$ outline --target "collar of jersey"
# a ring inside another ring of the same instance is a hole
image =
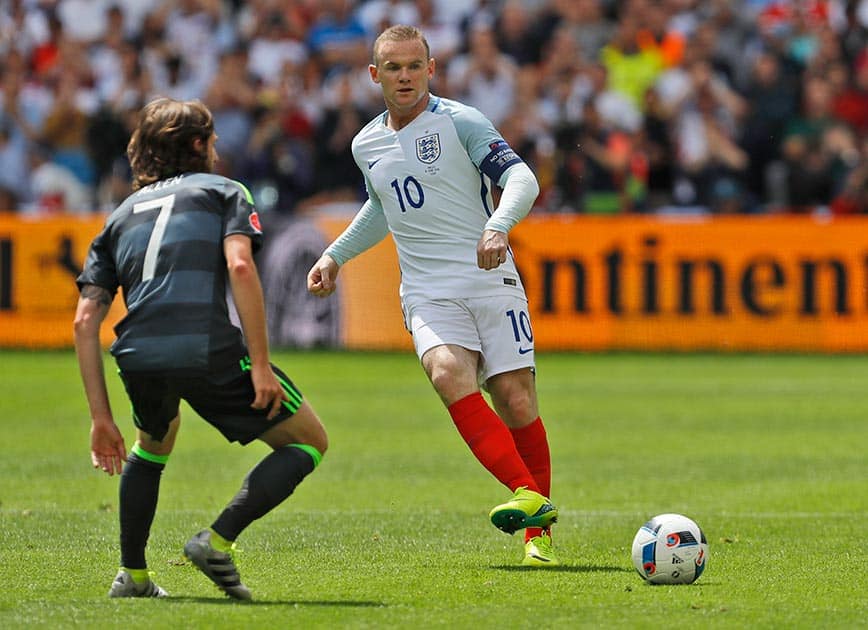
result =
[[[435,95],[429,93],[430,98],[429,105],[425,111],[434,112],[441,102],[441,98]],[[385,126],[388,122],[388,110],[384,112],[383,111],[381,123]]]

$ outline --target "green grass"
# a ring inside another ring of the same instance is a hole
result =
[[[469,454],[411,354],[282,353],[275,357],[312,402],[330,431],[331,447],[322,465],[283,506],[251,526],[240,539],[239,567],[256,600],[251,605],[229,602],[181,557],[181,546],[192,533],[209,523],[236,490],[242,477],[267,451],[265,445],[232,446],[187,409],[176,449],[165,472],[148,556],[158,582],[173,595],[170,600],[110,600],[105,595],[117,566],[117,481],[93,470],[89,464],[87,414],[72,353],[7,352],[0,355],[0,425],[4,437],[0,460],[0,627],[323,628],[495,628],[680,626],[750,628],[866,627],[868,512],[868,359],[862,357],[731,355],[543,355],[538,358],[541,409],[548,428],[554,464],[553,497],[562,512],[555,539],[564,566],[554,570],[521,570],[521,539],[500,534],[487,521],[487,510],[508,495]],[[671,511],[688,514],[703,526],[711,545],[708,569],[695,585],[650,587],[642,583],[630,562],[630,543],[637,528],[651,515]],[[130,447],[133,434],[121,385],[110,369],[111,398]]]

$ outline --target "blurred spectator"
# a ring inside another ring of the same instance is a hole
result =
[[[358,107],[355,103],[349,74],[345,73],[336,78],[335,82],[333,102],[327,106],[317,128],[316,159],[316,175],[315,188],[325,194],[332,200],[364,200],[364,182],[361,172],[357,167],[351,151],[351,143],[354,136],[370,119],[370,112]]]
[[[836,117],[850,125],[859,135],[864,136],[868,133],[868,52],[864,49],[857,57],[853,66],[852,74],[847,75],[848,82],[844,89],[834,98],[833,109]]]
[[[321,0],[317,3],[318,13],[310,29],[307,42],[311,53],[318,62],[324,74],[337,67],[342,69],[352,65],[352,61],[360,57],[369,58],[368,45],[368,36],[363,26],[353,13],[353,0]]]
[[[52,153],[49,149],[35,144],[30,150],[31,194],[32,201],[27,207],[27,212],[38,213],[53,213],[68,212],[84,214],[95,211],[94,200],[88,187],[69,169],[55,162]]]
[[[864,138],[861,143],[859,160],[846,176],[840,191],[834,197],[831,202],[830,207],[832,214],[837,215],[868,214],[868,139]]]
[[[645,209],[665,207],[671,205],[674,179],[675,152],[668,114],[660,102],[659,96],[656,90],[648,89],[646,96],[641,134],[641,143],[648,163],[647,190],[648,197]]]
[[[237,169],[239,161],[245,150],[253,126],[252,113],[258,105],[258,97],[255,79],[248,71],[249,66],[247,49],[240,46],[226,51],[221,55],[217,72],[207,90],[203,100],[212,112],[215,130],[218,134],[221,149],[218,170],[222,173],[229,175]],[[280,67],[274,70],[273,80],[279,80]]]
[[[644,104],[644,95],[646,90],[651,87],[664,67],[664,60],[662,52],[656,44],[640,37],[640,30],[635,15],[629,14],[619,22],[612,40],[600,51],[600,58],[608,73],[610,87],[628,97],[638,108]],[[641,38],[643,47],[639,47]]]
[[[470,27],[468,52],[454,57],[448,68],[447,77],[448,95],[480,110],[496,127],[511,112],[515,101],[515,84],[517,69],[515,62],[497,48],[493,26],[481,18]]]
[[[247,67],[251,74],[263,83],[275,83],[279,81],[281,70],[286,62],[298,65],[305,62],[308,56],[304,43],[293,36],[290,26],[282,12],[274,10],[261,14],[256,31],[250,42],[247,58]]]
[[[3,194],[4,205],[0,205],[0,211],[17,209],[19,199],[25,201],[30,192],[29,187],[29,171],[27,163],[27,146],[21,137],[16,138],[13,134],[13,124],[4,113],[0,118],[0,190]]]
[[[275,100],[265,103],[256,110],[253,127],[245,153],[245,159],[239,176],[249,185],[257,200],[261,212],[291,213],[298,203],[313,192],[314,166],[314,123],[292,94],[283,89],[271,94]]]
[[[798,112],[787,121],[782,146],[782,155],[786,168],[786,200],[792,210],[798,212],[810,212],[815,205],[826,205],[833,195],[835,178],[840,176],[839,150],[844,144],[839,141],[841,133],[832,133],[830,146],[827,132],[838,124],[832,109],[832,95],[829,83],[825,77],[815,74],[808,75],[802,84],[801,105]]]
[[[28,58],[34,49],[48,40],[50,34],[47,16],[42,11],[37,10],[24,0],[9,0],[0,5],[0,55],[5,55],[13,49]]]
[[[231,26],[226,22],[221,0],[176,0],[172,2],[167,2],[156,15],[163,21],[165,45],[178,56],[172,58],[169,72],[177,71],[178,75],[175,81],[170,78],[169,84],[176,88],[176,93],[170,95],[180,99],[202,97],[216,72],[220,53],[235,43]]]
[[[715,211],[734,211],[733,202],[743,197],[745,175],[749,159],[747,153],[737,144],[739,124],[746,113],[746,105],[743,99],[726,84],[722,77],[714,75],[710,64],[704,60],[695,60],[690,67],[690,87],[672,121],[676,148],[677,172],[673,193],[676,204],[684,206],[697,206]],[[746,209],[743,203],[738,211]]]
[[[420,17],[416,4],[410,0],[367,0],[359,5],[356,13],[359,21],[369,35],[373,38],[387,27],[393,24],[409,24],[418,25]]]
[[[503,5],[499,14],[496,19],[494,30],[498,49],[509,56],[516,64],[522,67],[539,62],[539,51],[535,44],[532,31],[533,23],[530,15],[522,0],[506,0]]]
[[[443,19],[437,9],[437,0],[415,0],[414,4],[419,17],[417,26],[424,33],[440,70],[445,69],[458,51],[461,44],[461,36],[457,24],[453,21]],[[439,72],[435,74],[435,79],[439,76]],[[504,13],[508,9],[504,7]]]
[[[780,156],[780,146],[786,122],[796,111],[798,78],[785,71],[780,58],[772,52],[764,52],[757,54],[751,65],[751,71],[744,94],[748,109],[742,128],[741,145],[749,157],[749,166],[745,179],[746,191],[756,200],[767,200],[779,205],[785,201],[784,195],[778,190],[773,189],[774,183],[772,179],[775,174],[772,170],[777,167]]]
[[[533,27],[536,37],[531,40],[537,51],[537,57],[533,62],[538,62],[542,52],[546,47],[552,34],[558,31],[563,31],[574,41],[581,56],[588,61],[597,61],[601,51],[611,41],[616,25],[606,18],[603,0],[553,0],[546,5]]]
[[[99,41],[105,36],[108,24],[108,10],[113,7],[112,0],[57,0],[56,14],[62,25],[65,36],[75,42],[86,45]]]

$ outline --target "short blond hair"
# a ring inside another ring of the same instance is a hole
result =
[[[417,27],[406,25],[393,25],[382,32],[376,39],[373,45],[373,52],[372,59],[375,66],[379,66],[378,52],[381,44],[386,41],[391,41],[396,42],[418,40],[423,44],[426,54],[426,60],[430,58],[430,47],[423,33]]]

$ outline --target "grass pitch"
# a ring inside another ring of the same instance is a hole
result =
[[[563,566],[552,570],[521,569],[522,539],[497,532],[487,521],[487,511],[509,495],[468,453],[412,354],[281,353],[275,356],[316,408],[330,431],[331,447],[321,467],[277,510],[251,526],[241,538],[238,565],[256,600],[248,604],[229,601],[181,557],[182,543],[212,520],[268,447],[230,445],[185,407],[178,444],[165,472],[148,557],[157,581],[173,596],[167,600],[109,600],[106,594],[117,567],[117,481],[93,470],[88,460],[88,416],[72,353],[6,353],[0,354],[0,424],[4,436],[0,466],[0,627],[329,628],[494,628],[678,626],[752,628],[866,627],[868,518],[868,359],[862,357],[731,355],[543,355],[538,357],[540,405],[553,449],[553,499],[562,513],[554,535]],[[649,516],[670,511],[688,514],[702,526],[710,542],[710,564],[698,583],[687,586],[646,586],[631,567],[630,546],[635,531]],[[130,447],[134,436],[121,383],[108,369],[114,410]]]

